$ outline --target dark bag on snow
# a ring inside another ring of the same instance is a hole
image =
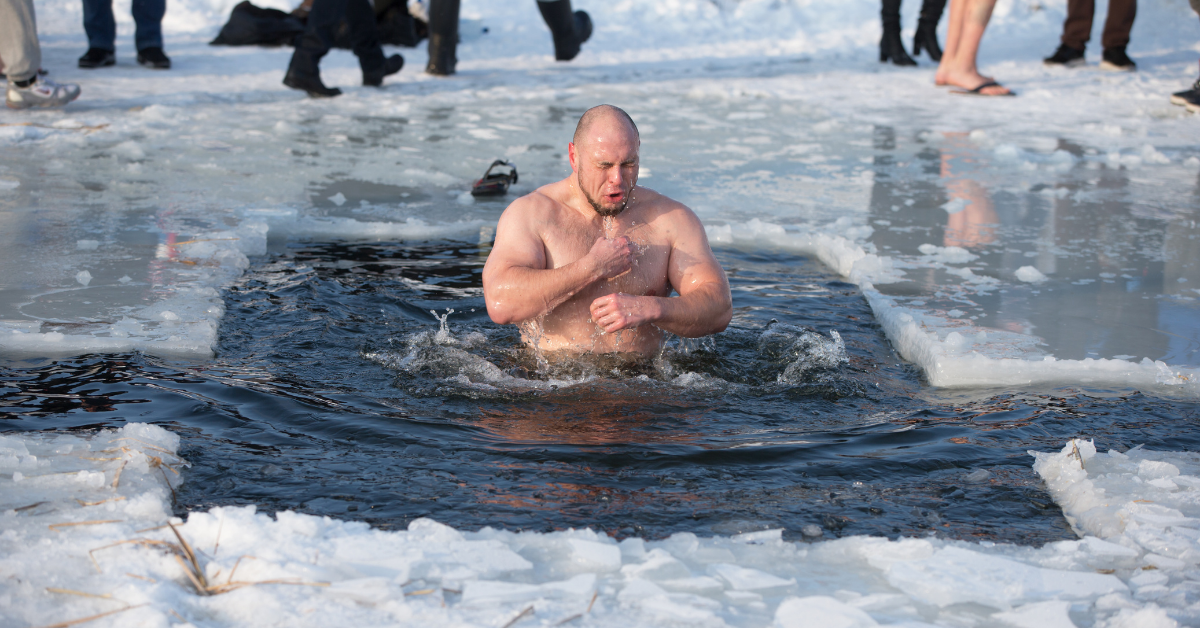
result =
[[[270,46],[293,45],[295,38],[305,30],[305,20],[295,15],[274,9],[262,8],[244,0],[232,9],[230,18],[210,45],[225,45],[234,46],[257,45]],[[375,4],[377,13],[376,20],[381,44],[409,47],[415,47],[424,36],[424,23],[411,17],[404,3],[387,0],[377,0]],[[334,30],[334,48],[351,49],[353,42],[349,27],[343,20]]]
[[[230,18],[210,45],[244,46],[249,45],[279,46],[292,44],[295,37],[304,31],[304,22],[290,14],[279,10],[259,7],[252,4],[247,0],[243,0],[233,8]]]

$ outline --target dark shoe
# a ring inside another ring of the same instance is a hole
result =
[[[1086,63],[1084,50],[1080,50],[1061,44],[1053,55],[1044,59],[1044,64],[1048,66],[1052,66],[1056,65],[1066,67],[1074,67],[1083,65]]]
[[[912,49],[912,56],[918,56],[923,48],[927,53],[931,60],[939,63],[943,55],[939,44],[936,31],[937,27],[937,22],[931,22],[925,19],[920,19],[914,38]]]
[[[404,60],[401,55],[395,54],[385,60],[384,65],[379,71],[363,73],[363,82],[364,86],[373,86],[378,87],[382,85],[383,79],[387,76],[397,73],[401,70],[404,64]]]
[[[170,69],[172,63],[160,47],[149,47],[138,51],[137,60],[138,64],[154,69]]]
[[[571,0],[556,0],[552,2],[537,2],[545,22],[551,31],[555,52],[555,59],[559,61],[569,61],[576,57],[580,51],[582,43],[588,40],[593,30],[593,25],[589,15],[584,11],[572,11]]]
[[[283,80],[284,85],[294,89],[305,91],[310,97],[319,98],[335,97],[341,95],[341,90],[337,88],[330,88],[325,86],[318,75],[306,75],[296,71],[289,69]]]
[[[1128,72],[1136,70],[1136,63],[1128,57],[1125,51],[1125,46],[1104,49],[1102,61],[1100,65],[1101,69],[1109,71],[1123,71]]]
[[[880,62],[886,62],[890,59],[894,65],[901,66],[916,66],[917,62],[910,57],[905,50],[902,43],[899,29],[893,30],[886,28],[880,43]]]
[[[1186,107],[1189,111],[1196,112],[1200,112],[1200,80],[1197,80],[1192,89],[1174,93],[1170,98],[1170,103],[1180,106]]]
[[[108,50],[97,48],[89,48],[87,52],[78,59],[78,68],[91,69],[115,65],[115,54],[113,50]]]

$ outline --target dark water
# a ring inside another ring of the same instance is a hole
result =
[[[182,455],[192,463],[176,505],[178,513],[220,505],[256,503],[262,511],[294,510],[396,528],[426,516],[466,530],[489,526],[542,531],[587,526],[621,536],[661,537],[684,530],[708,536],[782,526],[793,539],[809,524],[821,527],[825,538],[854,534],[925,536],[1038,544],[1074,536],[1032,471],[1027,449],[1053,450],[1073,436],[1095,437],[1101,449],[1140,445],[1163,450],[1195,450],[1200,443],[1200,403],[1147,397],[1135,391],[1076,390],[943,392],[931,389],[892,351],[860,293],[813,261],[793,254],[717,251],[734,287],[735,318],[728,331],[702,342],[672,342],[660,360],[634,365],[584,361],[539,371],[536,359],[520,350],[517,329],[491,324],[482,305],[480,275],[487,251],[472,243],[295,245],[262,258],[228,294],[218,358],[189,364],[133,354],[0,362],[0,431],[92,429],[132,421],[159,423],[183,436]]]

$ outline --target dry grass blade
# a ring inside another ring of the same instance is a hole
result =
[[[186,575],[193,584],[197,591],[201,595],[209,595],[209,590],[199,579],[183,558],[175,554],[175,558],[180,565]]]
[[[140,575],[127,572],[124,575],[153,583],[155,583],[158,581],[156,579],[145,576]]]
[[[21,512],[26,510],[30,510],[42,505],[49,503],[45,501],[41,501],[26,506],[15,508],[13,512]]]
[[[411,592],[407,592],[404,594],[406,597],[413,596],[427,595],[435,592],[437,590],[434,588],[425,588],[427,589],[416,590]]]
[[[87,125],[82,125],[75,127],[61,127],[30,122],[20,122],[18,123],[0,123],[0,127],[21,126],[50,129],[54,130],[75,131],[84,131],[88,133],[108,128],[109,124],[103,124],[91,126]]]
[[[579,613],[572,615],[565,618],[556,623],[555,626],[561,626],[573,621],[579,619],[583,617],[583,613]]]
[[[110,502],[116,502],[123,501],[127,499],[125,496],[118,496],[120,497],[109,498],[104,500],[89,502],[77,499],[76,500],[81,506],[88,507],[100,505]]]
[[[161,464],[158,468],[161,474],[171,493],[172,501],[173,505],[176,501],[176,494],[172,485],[167,477],[163,471],[163,467]],[[177,537],[178,535],[177,531],[176,533]]]
[[[119,460],[122,458],[118,457],[109,457],[105,458],[91,457],[80,457],[84,460],[95,461],[100,461],[102,462]]]
[[[145,446],[146,449],[157,451],[170,455],[176,458],[182,459],[175,453],[139,439],[131,437],[121,437],[110,442],[131,441],[139,443]]]
[[[93,549],[89,551],[89,557],[92,561],[98,573],[103,573],[95,557],[94,553],[101,550],[117,546],[128,544],[151,545],[166,545],[178,551],[173,544],[163,541],[144,539],[136,539],[132,540],[121,541],[97,548]]]
[[[190,545],[182,536],[177,529],[172,523],[168,522],[167,524],[175,535],[184,551],[185,555],[190,563],[194,572],[194,579],[202,589],[208,590],[208,584],[194,552]]]
[[[243,558],[249,558],[253,560],[257,560],[258,559],[254,556],[243,555],[238,558],[230,572],[226,584],[232,583],[232,579],[238,568]]]
[[[138,604],[140,605],[130,606],[124,608],[106,612],[87,617],[76,619],[40,627],[41,628],[64,628],[96,620],[105,617],[144,606],[147,604]]]
[[[529,605],[531,606],[526,607],[523,611],[504,625],[502,628],[509,628],[515,624],[520,620],[526,616],[534,614],[534,605]]]
[[[585,613],[590,613],[595,602],[598,596],[598,591],[595,591],[587,608]]]
[[[94,594],[73,590],[54,587],[46,587],[47,592],[72,595],[100,599],[113,599],[111,594]]]
[[[92,520],[94,521],[74,522],[51,524],[48,527],[52,530],[59,531],[59,528],[92,525],[96,525],[121,522],[124,520]]]
[[[272,580],[250,582],[234,582],[221,585],[214,585],[209,588],[210,594],[220,594],[248,586],[252,586],[270,584],[279,584],[301,586],[328,587],[332,585],[327,582],[312,582],[284,579],[274,579]]]
[[[115,490],[118,488],[120,477],[128,461],[124,460],[118,468],[114,476],[112,484],[112,488]]]

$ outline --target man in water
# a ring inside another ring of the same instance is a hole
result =
[[[688,207],[636,183],[639,169],[640,138],[635,123],[624,110],[603,104],[583,113],[568,151],[573,174],[514,201],[500,217],[494,246],[482,273],[487,312],[496,324],[523,323],[524,341],[545,351],[652,354],[660,348],[665,331],[684,337],[699,337],[724,330],[733,316],[728,280],[712,253],[702,223]]]

